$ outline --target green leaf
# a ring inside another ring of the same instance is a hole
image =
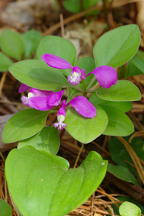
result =
[[[87,74],[93,71],[95,67],[95,63],[93,58],[91,57],[83,57],[79,59],[78,60],[76,63],[76,65],[80,67],[81,69],[85,69],[86,74]],[[92,80],[93,76],[94,75],[90,75],[85,79],[83,80],[79,86],[84,89],[86,89],[90,81]]]
[[[65,122],[67,125],[66,129],[70,134],[74,138],[82,143],[86,144],[89,143],[95,139],[103,133],[106,127],[108,122],[108,118],[105,112],[105,111],[98,107],[97,108],[97,116],[91,119],[85,118],[79,115],[74,111],[69,110],[67,113]]]
[[[7,57],[7,56],[2,53],[0,53],[0,71],[3,72],[7,72],[10,65],[14,63]]]
[[[64,0],[63,4],[65,9],[73,13],[77,13],[81,11],[81,0]]]
[[[4,200],[0,199],[0,212],[1,216],[12,216],[12,210],[10,206],[9,207],[8,202],[7,204]]]
[[[131,202],[135,204],[141,209],[142,213],[144,213],[144,208],[143,204],[141,204],[132,198],[127,196],[119,196],[116,198],[122,202],[127,201]],[[119,213],[118,211],[117,215]]]
[[[141,74],[144,74],[144,52],[140,51],[139,51],[137,55],[130,61],[129,62],[126,68],[125,78],[126,77],[133,76]]]
[[[39,60],[23,60],[25,61],[21,61],[14,64],[9,68],[9,70],[13,75],[13,76],[21,82],[26,84],[31,87],[40,89],[45,90],[55,90],[64,86],[67,84],[67,81],[63,74],[58,70],[51,67],[49,67],[43,62]]]
[[[20,34],[19,33],[9,29],[5,29],[7,30],[3,30],[0,35],[0,46],[3,52],[7,55],[17,60],[20,60],[22,57],[24,53],[24,46],[23,41]]]
[[[97,96],[104,100],[113,101],[136,101],[141,99],[141,95],[140,91],[137,86],[136,86],[131,82],[127,80],[119,80],[116,84],[111,87],[107,89],[108,88],[99,88],[96,92]]]
[[[108,124],[104,132],[105,135],[116,136],[127,136],[131,134],[134,130],[134,126],[132,122],[127,115],[122,112],[118,109],[113,109],[113,107],[105,107],[104,110],[106,111],[108,118]]]
[[[83,0],[83,7],[84,9],[88,9],[88,8],[97,4],[100,0]]]
[[[119,209],[119,212],[121,216],[141,216],[141,212],[140,208],[136,205],[130,202],[125,201],[125,202],[122,203]]]
[[[53,54],[62,58],[63,58],[68,61],[72,64],[74,64],[76,56],[76,50],[74,46],[70,41],[65,39],[61,37],[55,36],[45,36],[41,41],[38,47],[36,55],[37,55],[37,57],[41,59],[41,56],[46,53]]]
[[[40,41],[42,38],[42,36],[40,32],[35,30],[30,30],[26,32],[22,35],[22,37],[24,44],[25,50],[24,57],[26,58],[30,58],[35,52],[38,46]]]
[[[144,160],[144,142],[142,138],[138,137],[137,137],[133,139],[130,144],[131,144],[132,147],[138,156],[143,160]]]
[[[5,171],[9,190],[13,200],[16,206],[19,210],[22,215],[25,216],[29,215],[30,216],[63,216],[67,214],[75,208],[76,208],[89,198],[89,197],[96,189],[99,186],[105,175],[107,166],[107,162],[102,159],[100,155],[95,152],[90,152],[86,159],[79,168],[71,169],[68,170],[68,162],[64,159],[60,157],[44,152],[38,151],[31,147],[25,147],[18,150],[16,149],[11,151],[7,158],[6,162]]]
[[[129,182],[137,185],[138,183],[135,177],[129,170],[129,169],[120,165],[114,165],[109,163],[108,166],[108,172],[109,172],[115,176],[116,177],[127,182]]]
[[[96,106],[94,107],[100,106],[104,109],[108,107],[110,107],[114,109],[116,109],[114,108],[118,109],[123,112],[127,112],[131,110],[132,108],[132,103],[130,102],[123,102],[111,101],[107,101],[100,98],[96,95],[95,94],[94,92],[91,97],[88,99]]]
[[[132,173],[135,174],[135,168],[134,168],[130,165],[133,164],[132,160],[129,155],[124,146],[117,138],[113,137],[112,137],[109,142],[109,149],[112,160],[119,165],[129,168]]]
[[[118,67],[122,65],[128,61],[135,55],[138,50],[140,43],[141,38],[140,35],[140,31],[137,25],[133,24],[129,24],[131,25],[127,25],[119,27],[106,33],[99,39],[94,47],[93,54],[94,52],[95,61],[97,66],[104,65],[110,65],[108,66]]]
[[[2,134],[2,138],[4,143],[10,143],[25,139],[30,137],[41,131],[45,124],[47,118],[48,112],[40,111],[32,109],[27,109],[19,112],[12,116],[12,118],[10,118],[5,126]]]
[[[40,150],[48,152],[55,154],[59,151],[60,141],[60,139],[59,134],[57,129],[53,127],[44,127],[39,133],[32,137],[22,141],[19,143],[18,148],[21,148],[27,146],[32,146],[38,150]]]

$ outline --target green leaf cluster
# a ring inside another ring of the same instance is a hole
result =
[[[65,9],[73,13],[77,13],[86,9],[90,8],[90,7],[95,5],[102,0],[64,0],[63,4]]]
[[[12,62],[18,61],[24,59],[30,58],[34,55],[40,41],[42,37],[41,33],[35,30],[30,30],[25,33],[21,34],[13,30],[9,29],[4,29],[0,34],[0,51],[1,49],[0,58],[0,72],[7,72],[9,67],[10,66],[14,63]]]

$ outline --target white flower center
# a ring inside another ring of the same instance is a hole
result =
[[[28,98],[34,97],[35,95],[33,93],[29,92],[28,94]]]
[[[71,82],[79,82],[81,79],[81,73],[80,73],[75,72],[71,74],[69,78]]]
[[[65,116],[63,115],[59,115],[57,118],[58,122],[60,123],[64,122],[65,118]]]

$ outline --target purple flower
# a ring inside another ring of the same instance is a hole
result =
[[[66,124],[64,122],[66,114],[66,109],[68,105],[69,107],[69,105],[76,111],[81,115],[86,118],[94,118],[96,115],[96,109],[93,104],[89,102],[87,98],[83,96],[78,96],[74,98],[68,103],[67,104],[65,100],[63,100],[60,108],[58,111],[57,116],[58,123],[54,123],[54,127],[59,128],[57,129],[62,130],[65,126],[66,128]]]
[[[90,73],[87,75],[94,74],[97,80],[101,87],[102,86],[104,88],[109,88],[113,85],[116,84],[117,80],[118,79],[116,70],[112,67],[108,66],[104,65],[106,66],[100,66],[96,68]]]
[[[60,104],[62,96],[63,96],[64,90],[63,90],[56,92],[40,90],[33,88],[31,88],[23,84],[22,84],[19,89],[19,92],[25,92],[23,91],[28,90],[28,95],[26,96],[22,96],[21,99],[24,105],[25,105],[38,110],[45,111],[52,109],[54,106],[58,106]]]
[[[24,84],[21,84],[18,90],[19,93],[22,93],[32,88]]]
[[[54,123],[54,127],[57,128],[59,129],[57,130],[61,130],[65,128],[66,126],[66,124],[64,122],[66,114],[66,109],[67,103],[66,105],[66,100],[63,100],[61,104],[61,106],[57,113],[57,118],[58,122]]]
[[[51,67],[53,67],[59,69],[71,69],[70,75],[68,77],[68,82],[73,85],[77,85],[78,84],[88,76],[92,74],[94,74],[97,80],[101,87],[106,88],[108,88],[115,84],[116,84],[118,77],[117,79],[117,74],[116,70],[112,67],[104,65],[105,66],[100,66],[96,68],[91,72],[87,75],[86,76],[85,70],[78,67],[79,66],[75,66],[73,67],[69,62],[62,58],[54,55],[52,54],[45,54],[42,56],[42,60]]]
[[[71,69],[71,72],[69,76],[68,77],[68,82],[72,84],[72,85],[76,85],[80,83],[81,81],[82,80],[86,78],[85,70],[78,67],[79,66],[75,66],[73,67],[69,62],[62,58],[54,55],[52,54],[45,54],[42,56],[42,60],[51,67],[59,69]]]
[[[96,109],[94,105],[90,102],[89,101],[86,97],[82,96],[78,96],[74,98],[68,103],[71,105],[72,109],[73,108],[81,115],[86,118],[92,118],[96,116]]]

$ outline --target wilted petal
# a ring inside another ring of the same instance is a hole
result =
[[[113,85],[116,84],[117,80],[118,79],[116,70],[112,67],[108,66],[101,66],[99,67],[98,67],[91,72],[92,73],[96,76],[96,78],[100,85],[101,86],[104,88],[109,88]]]
[[[52,106],[49,106],[48,103],[48,98],[47,97],[43,97],[39,96],[37,97],[32,97],[28,99],[29,101],[28,106],[35,109],[43,111],[46,111],[52,109]]]
[[[22,93],[30,89],[31,87],[28,86],[24,84],[21,84],[19,87],[18,92],[21,93]]]
[[[72,67],[70,63],[64,59],[60,57],[56,56],[52,54],[45,54],[42,56],[42,60],[51,67],[53,67],[59,69],[71,69]],[[64,51],[65,53],[65,50]]]
[[[64,90],[60,90],[62,91],[55,92],[51,92],[48,97],[48,105],[51,106],[58,106],[59,105],[64,92]]]
[[[87,98],[83,96],[78,96],[74,98],[68,103],[79,113],[79,114],[87,118],[92,118],[96,116],[96,109],[93,104],[89,102]]]

